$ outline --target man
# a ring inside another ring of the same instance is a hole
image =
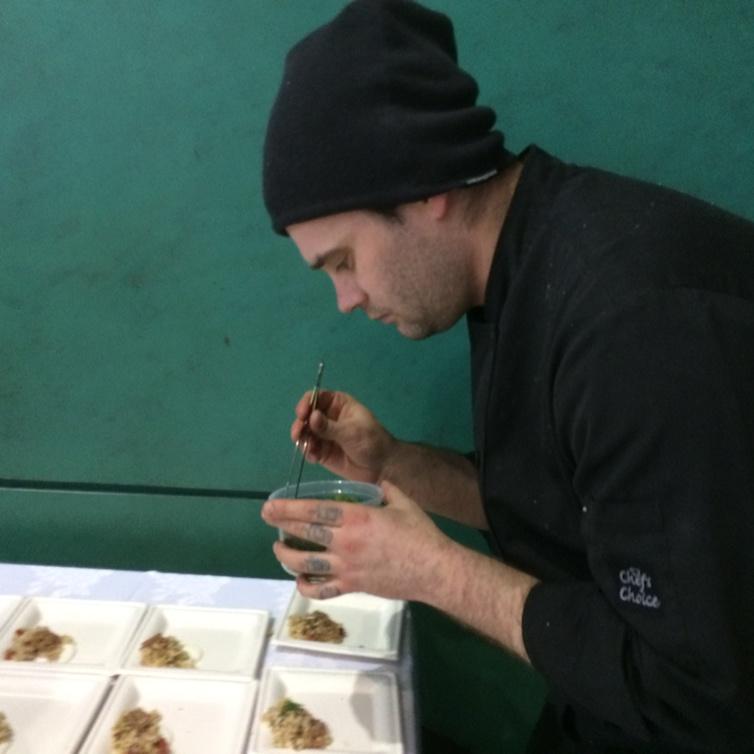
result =
[[[754,225],[687,196],[606,173],[565,164],[534,146],[517,157],[506,151],[492,111],[476,104],[476,82],[457,66],[452,26],[447,18],[406,0],[357,0],[291,50],[268,127],[264,171],[265,200],[276,231],[291,236],[307,264],[330,275],[343,313],[359,308],[414,340],[444,331],[466,315],[471,341],[476,462],[453,453],[398,441],[362,405],[346,394],[326,391],[311,416],[306,395],[297,406],[292,437],[311,433],[311,458],[341,477],[382,483],[388,505],[381,509],[298,500],[268,502],[262,511],[266,523],[326,545],[324,553],[301,553],[276,542],[276,557],[297,573],[302,594],[323,599],[350,590],[425,602],[472,627],[540,670],[553,690],[530,751],[754,752]],[[436,528],[427,511],[489,531],[495,558],[462,548]]]

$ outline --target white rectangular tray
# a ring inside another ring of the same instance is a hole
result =
[[[209,608],[163,605],[156,605],[151,607],[129,646],[122,661],[121,672],[137,674],[175,674],[185,677],[201,677],[240,676],[250,678],[257,675],[260,658],[266,642],[269,623],[269,612],[261,610]],[[143,641],[158,633],[171,636],[179,640],[197,665],[194,669],[145,667],[140,664],[140,647]]]
[[[352,593],[326,600],[316,600],[303,597],[298,591],[294,591],[284,616],[277,624],[273,638],[273,644],[283,647],[336,654],[392,660],[398,660],[405,603],[401,601],[391,600],[360,593]],[[341,644],[291,638],[288,628],[288,620],[290,616],[308,613],[319,609],[344,627],[346,635]]]
[[[22,598],[16,595],[0,595],[0,630],[1,632],[5,624],[11,617],[14,612],[18,607],[21,604]]]
[[[327,725],[333,740],[326,750],[328,754],[403,754],[403,747],[397,680],[392,672],[279,668],[271,667],[264,672],[247,754],[265,754],[284,751],[273,747],[269,726],[260,719],[265,711],[284,697],[302,705],[315,717]]]
[[[74,674],[31,670],[27,672],[0,673],[0,709],[5,715],[13,731],[12,742],[0,746],[10,754],[71,754],[75,752],[93,717],[100,705],[111,682],[110,677],[99,674]]]
[[[170,747],[170,751],[179,754],[239,754],[244,746],[254,701],[258,687],[258,681],[239,681],[180,678],[165,676],[120,676],[113,691],[78,754],[109,754],[112,728],[123,713],[138,706],[148,712],[155,710],[161,714],[160,728]]]
[[[63,671],[111,673],[117,666],[123,652],[145,612],[144,603],[28,597],[0,634],[0,671],[26,670],[30,667]],[[73,643],[64,648],[60,660],[52,662],[42,659],[32,662],[21,662],[2,659],[4,651],[10,646],[15,630],[19,628],[31,628],[43,625],[56,634],[72,636]]]

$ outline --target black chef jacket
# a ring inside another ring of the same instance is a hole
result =
[[[546,677],[561,708],[563,724],[580,739],[629,746],[651,744],[650,751],[754,751],[754,224],[686,195],[604,172],[565,164],[533,146],[523,154],[524,167],[503,228],[489,278],[484,307],[469,313],[475,440],[482,494],[495,552],[507,562],[542,579],[525,602],[522,635],[532,664]]]

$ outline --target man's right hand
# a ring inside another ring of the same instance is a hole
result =
[[[343,392],[323,390],[318,395],[316,410],[310,412],[311,390],[304,394],[295,408],[296,417],[291,428],[291,437],[294,441],[310,439],[306,459],[320,464],[339,477],[359,481],[377,483],[381,478],[385,464],[397,441],[377,420],[367,408],[349,395]]]

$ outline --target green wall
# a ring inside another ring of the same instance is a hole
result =
[[[271,234],[260,196],[261,147],[266,117],[279,81],[285,50],[304,33],[329,17],[344,3],[325,0],[0,0],[0,478],[269,490],[283,482],[290,458],[288,431],[294,401],[310,384],[319,358],[327,362],[325,383],[359,395],[398,435],[469,449],[470,437],[467,354],[463,327],[423,343],[410,343],[359,316],[341,317],[325,277],[307,271],[290,243]],[[433,1],[429,4],[454,16],[462,64],[479,76],[482,101],[496,107],[509,147],[517,151],[533,141],[565,158],[669,184],[754,218],[754,5],[748,0],[600,0]],[[156,496],[0,491],[0,559],[276,576],[279,572],[269,550],[272,533],[258,523],[257,502]],[[458,654],[459,630],[419,607],[422,704],[428,723],[475,751],[519,750],[540,698],[540,682],[479,641]],[[429,683],[445,662],[456,680],[466,667],[481,683]],[[453,528],[451,532],[480,547],[480,538]]]
[[[0,476],[270,489],[282,482],[289,461],[288,430],[293,402],[310,383],[320,356],[327,361],[326,382],[362,396],[395,430],[409,437],[469,446],[468,375],[463,327],[423,344],[408,343],[360,315],[339,316],[326,278],[307,271],[290,243],[271,234],[260,196],[260,154],[265,122],[289,44],[341,7],[341,2],[316,0],[1,0],[0,16]],[[431,3],[455,16],[461,62],[479,76],[483,101],[495,105],[510,147],[518,151],[533,141],[569,160],[595,164],[679,187],[753,217],[754,5],[747,0],[636,2],[448,2]]]

